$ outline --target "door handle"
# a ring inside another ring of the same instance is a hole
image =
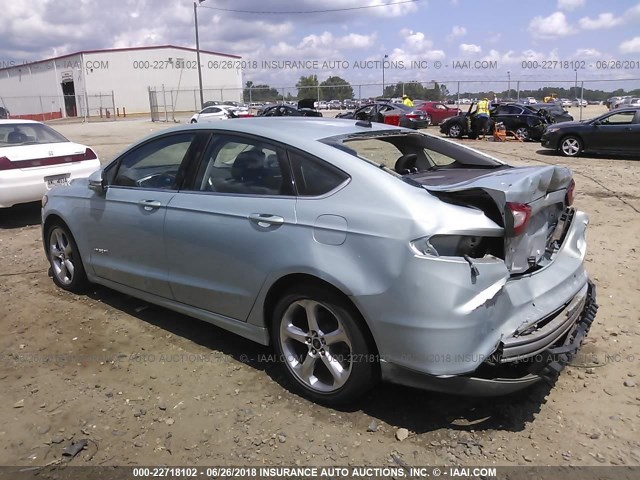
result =
[[[141,206],[147,211],[152,211],[152,210],[160,208],[162,205],[160,201],[154,200],[142,200],[138,202],[140,206]]]
[[[265,214],[255,213],[248,216],[249,220],[255,223],[259,226],[265,228],[275,225],[280,225],[284,224],[284,218],[280,216],[269,214]]]

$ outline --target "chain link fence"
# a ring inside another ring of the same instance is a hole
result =
[[[40,121],[47,121],[60,119],[75,118],[85,121],[102,121],[115,120],[120,115],[125,113],[115,107],[114,92],[106,93],[50,96],[16,96],[12,97],[0,96],[0,106],[5,109],[8,118],[17,119],[26,119]]]
[[[302,98],[311,98],[319,102],[334,99],[341,100],[350,99],[366,101],[381,97],[400,97],[405,93],[415,99],[445,101],[451,103],[467,103],[484,96],[506,100],[521,102],[532,96],[540,103],[547,97],[569,100],[573,106],[581,107],[585,104],[604,103],[611,95],[621,95],[626,92],[618,86],[623,82],[627,85],[636,85],[640,89],[640,78],[621,79],[597,79],[581,80],[577,77],[571,80],[516,78],[481,80],[463,80],[447,79],[425,82],[364,83],[341,86],[316,85],[304,86],[291,85],[283,86],[251,85],[242,89],[236,88],[203,89],[203,102],[238,102],[253,105],[264,103],[294,102]],[[149,87],[150,109],[152,120],[169,122],[201,110],[200,93],[197,88],[182,89],[163,87]]]

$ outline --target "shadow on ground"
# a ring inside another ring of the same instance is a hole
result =
[[[495,398],[462,397],[435,393],[389,384],[380,383],[355,404],[337,409],[345,413],[361,412],[396,427],[403,427],[418,434],[445,428],[456,430],[491,430],[522,431],[527,423],[533,421],[550,390],[549,386],[542,383],[528,390],[507,396]],[[285,389],[297,395],[284,373],[284,367],[276,361],[263,361],[274,352],[270,349],[202,321],[170,311],[103,287],[98,287],[90,296],[94,299],[173,334],[182,337],[213,351],[221,353],[264,373]],[[310,414],[321,416],[326,407],[309,402]],[[146,309],[136,312],[141,305],[148,305]]]
[[[41,202],[33,202],[31,203],[21,204],[5,209],[0,209],[0,229],[14,229],[28,226],[39,225],[41,222]]]

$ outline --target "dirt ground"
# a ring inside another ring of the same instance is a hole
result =
[[[542,385],[512,396],[495,399],[461,398],[382,384],[349,409],[334,410],[313,404],[288,390],[279,366],[262,360],[271,351],[210,325],[100,287],[81,297],[57,289],[49,278],[40,238],[39,205],[24,205],[0,212],[0,378],[3,392],[0,403],[0,465],[42,465],[61,459],[62,450],[73,440],[88,439],[88,447],[72,460],[71,465],[395,465],[403,462],[409,465],[640,465],[640,336],[640,164],[634,160],[599,158],[563,159],[541,149],[537,143],[462,141],[518,165],[565,164],[573,169],[576,181],[576,206],[590,214],[587,266],[596,285],[600,310],[581,354],[552,387]],[[166,125],[140,119],[96,124],[65,124],[55,127],[72,140],[93,146],[104,163],[129,143]],[[400,428],[408,429],[409,437],[400,442],[395,435]]]

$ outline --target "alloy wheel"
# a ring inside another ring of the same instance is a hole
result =
[[[562,141],[561,147],[563,155],[570,156],[577,156],[580,152],[581,148],[579,140],[573,137],[568,137]]]
[[[524,141],[529,139],[529,132],[527,128],[525,127],[521,127],[516,130],[515,135],[520,139]]]
[[[66,285],[70,285],[73,281],[76,269],[75,260],[75,256],[72,244],[65,231],[59,227],[54,227],[51,231],[49,237],[49,251],[53,273],[61,284]]]
[[[461,135],[461,127],[458,125],[453,124],[449,129],[449,136],[453,138],[459,138]]]
[[[352,369],[352,344],[344,325],[339,316],[326,305],[318,301],[307,299],[293,301],[285,311],[280,324],[279,334],[285,363],[296,379],[308,388],[321,393],[331,393],[340,389],[349,379]]]

